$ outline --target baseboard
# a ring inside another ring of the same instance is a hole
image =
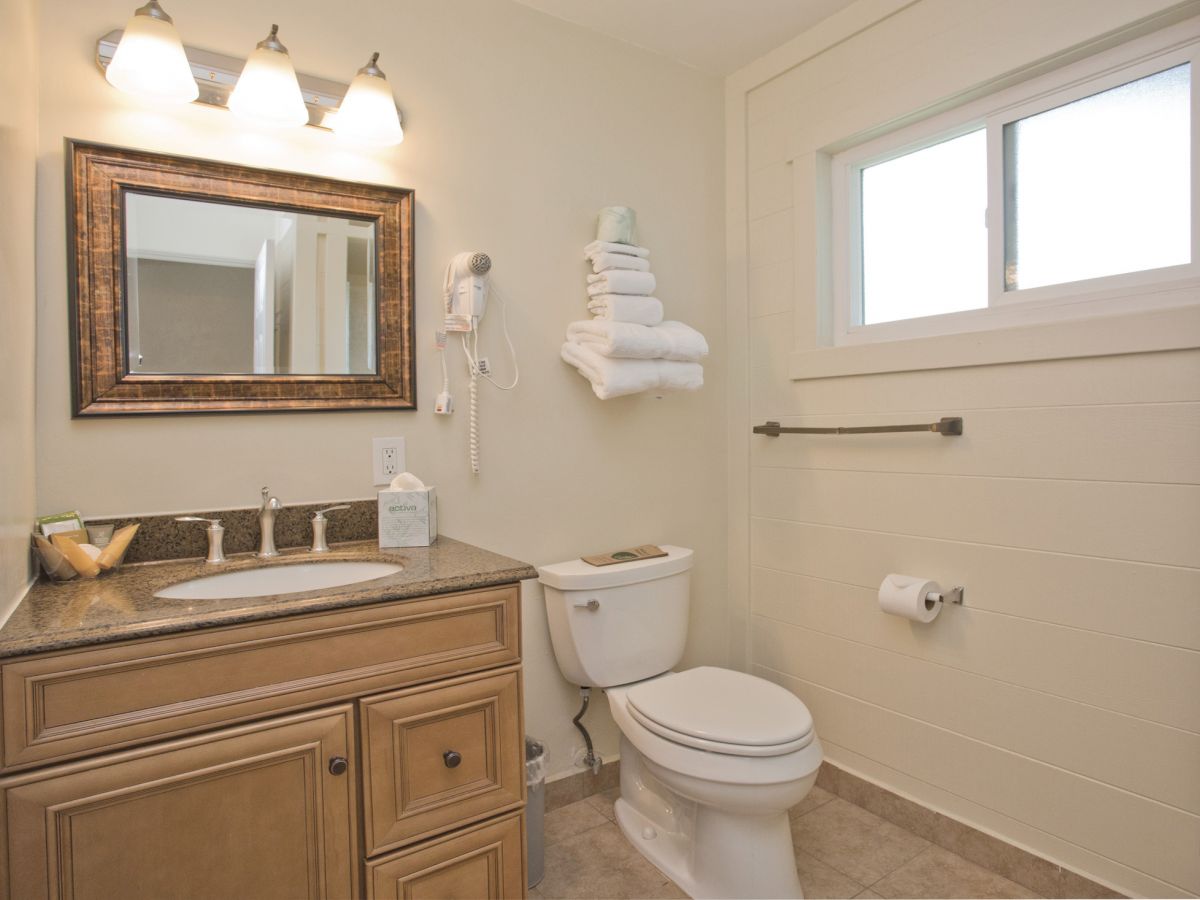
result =
[[[546,782],[545,808],[547,812],[580,800],[597,793],[619,786],[619,759],[602,764],[598,774],[594,775],[590,770],[565,775]]]

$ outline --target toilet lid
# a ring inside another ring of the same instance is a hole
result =
[[[632,687],[626,695],[631,714],[646,727],[670,740],[704,749],[741,755],[777,755],[801,748],[811,742],[813,725],[811,714],[801,700],[781,686],[748,674],[712,667],[700,667],[660,677]]]

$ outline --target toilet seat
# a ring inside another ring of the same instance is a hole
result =
[[[773,757],[799,751],[814,740],[812,717],[806,706],[795,695],[776,684],[744,673],[712,667],[699,667],[684,672],[670,673],[630,687],[625,698],[629,715],[646,729],[673,743],[714,753],[745,757]]]

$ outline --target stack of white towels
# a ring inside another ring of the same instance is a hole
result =
[[[585,258],[592,264],[593,274],[588,275],[588,308],[594,318],[570,323],[561,353],[564,360],[577,368],[591,383],[594,392],[601,400],[648,390],[697,390],[703,385],[703,370],[699,360],[708,353],[708,344],[701,333],[678,321],[664,321],[663,305],[654,295],[657,280],[649,270],[649,249],[629,244],[597,240],[584,247]]]

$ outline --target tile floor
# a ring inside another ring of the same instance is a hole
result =
[[[1039,896],[1026,889],[816,786],[792,814],[792,831],[801,882],[808,900],[827,898],[1023,898]],[[615,823],[613,804],[619,792],[614,788],[548,812],[545,819],[545,877],[529,896],[535,900],[609,900],[613,898],[681,898],[688,896],[628,844]]]

